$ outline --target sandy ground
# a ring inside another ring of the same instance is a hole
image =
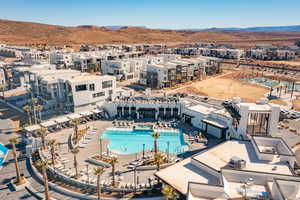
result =
[[[300,111],[300,99],[296,100],[294,100],[293,103],[294,110],[299,111]]]
[[[272,99],[274,100],[269,100],[270,103],[279,104],[280,105],[287,106],[287,103],[285,101],[278,99]]]
[[[294,66],[298,66],[299,68],[300,64],[300,61],[296,60],[294,61],[266,61],[269,63],[278,64],[289,65]]]
[[[241,97],[244,101],[253,102],[257,101],[258,100],[263,97],[264,97],[264,94],[268,92],[268,89],[264,87],[253,84],[238,80],[228,78],[228,77],[221,77],[217,78],[214,78],[201,82],[196,83],[189,87],[187,87],[179,91],[181,92],[208,96],[214,98],[226,99],[230,99],[234,97]]]

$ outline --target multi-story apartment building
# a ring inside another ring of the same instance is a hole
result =
[[[0,84],[1,86],[5,86],[6,88],[6,78],[5,71],[3,67],[3,65],[4,63],[0,61]]]
[[[220,69],[220,60],[213,58],[208,58],[200,57],[202,58],[190,59],[176,59],[169,62],[164,63],[160,63],[148,64],[145,72],[141,74],[140,80],[140,84],[146,85],[152,88],[160,88],[171,87],[177,84],[199,79],[203,78],[206,74],[210,74],[219,73]]]
[[[20,47],[4,45],[1,45],[0,48],[0,56],[7,57],[19,58],[22,57],[24,52],[27,52],[31,50],[30,48],[24,47]]]
[[[109,76],[92,75],[87,73],[81,73],[80,71],[67,69],[62,70],[50,69],[29,69],[19,69],[20,73],[18,74],[22,86],[27,86],[31,93],[31,96],[37,97],[39,99],[39,103],[44,106],[43,114],[48,117],[57,114],[69,112],[75,112],[110,98],[114,96],[114,92],[116,85],[115,77]]]
[[[81,74],[80,76],[74,76],[62,79],[66,82],[65,83],[67,92],[66,91],[67,99],[67,107],[74,112],[84,109],[84,107],[96,105],[98,102],[102,102],[105,100],[113,98],[115,94],[116,85],[116,81],[115,77],[107,75],[101,75],[101,76],[85,74]]]
[[[257,48],[257,47],[247,51],[247,57],[249,58],[261,60],[289,60],[294,58],[295,56],[295,52],[290,50],[282,50],[275,47],[265,48]]]

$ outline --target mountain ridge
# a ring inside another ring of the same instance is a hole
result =
[[[32,22],[24,22],[0,19],[0,43],[14,44],[19,45],[27,45],[39,43],[52,44],[72,44],[76,45],[85,44],[107,44],[111,43],[115,44],[142,43],[186,43],[205,42],[228,43],[241,46],[250,46],[259,43],[263,43],[270,42],[276,44],[291,44],[296,40],[300,40],[300,32],[257,32],[235,31],[226,31],[220,30],[216,31],[208,30],[170,30],[154,29],[137,26],[119,26],[107,27],[91,25],[69,26],[52,25]]]

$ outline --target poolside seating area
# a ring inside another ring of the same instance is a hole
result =
[[[74,113],[50,119],[39,124],[32,125],[24,128],[25,132],[27,133],[35,135],[37,131],[41,129],[42,128],[47,128],[47,130],[51,133],[59,131],[63,129],[71,128],[75,125],[73,125],[72,120],[77,119],[79,119],[81,124],[84,124],[90,121],[98,120],[102,118],[103,116],[104,110],[95,109],[94,110],[81,112],[82,113]]]
[[[116,127],[130,127],[134,125],[134,121],[130,120],[126,121],[122,120],[123,121],[115,120],[111,123]]]
[[[157,122],[155,127],[158,128],[178,128],[179,123],[177,121],[167,122],[161,121],[159,121]]]
[[[100,183],[102,190],[107,191],[116,191],[131,192],[135,189],[135,184],[130,182],[124,182],[124,177],[123,177],[121,172],[117,173],[116,173],[115,179],[116,183],[116,188],[111,188],[112,181],[112,177],[109,178],[101,181]],[[69,169],[65,167],[65,163],[70,161],[64,158],[63,158],[56,154],[55,161],[56,161],[55,165],[55,169],[56,170],[52,169],[52,164],[48,166],[53,170],[52,171],[70,178],[73,178],[76,174],[74,169]],[[79,171],[80,177],[76,181],[95,187],[97,184],[97,177],[92,174],[93,170],[91,169],[88,170],[86,167],[82,167]],[[140,183],[136,185],[136,189],[139,191],[148,190],[152,189],[155,184],[156,184],[156,180],[154,177],[150,177],[148,181],[148,183]],[[51,160],[51,154],[49,150],[44,150],[39,152],[42,159],[43,160]]]
[[[196,142],[197,143],[202,143],[207,144],[208,140],[207,139],[202,132],[196,131],[191,131],[193,132],[189,132],[188,139],[189,142],[192,143]]]
[[[78,147],[83,148],[85,148],[91,140],[95,137],[96,133],[96,130],[94,129],[91,130],[87,132],[89,133],[84,134],[84,136],[80,139],[78,143]]]

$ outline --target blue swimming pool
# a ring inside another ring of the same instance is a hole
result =
[[[143,151],[143,143],[146,150],[153,150],[154,143],[154,139],[151,135],[153,130],[133,130],[111,129],[107,129],[101,137],[103,139],[109,139],[109,143],[108,146],[109,150],[118,154],[131,154],[138,153]],[[188,149],[188,147],[184,140],[183,134],[179,131],[159,131],[160,135],[158,141],[158,145],[159,151],[167,152],[168,146],[169,142],[169,153],[176,154],[182,153]]]
[[[6,157],[8,153],[8,148],[7,148],[2,144],[0,142],[0,167],[2,167]]]
[[[292,87],[293,87],[291,83],[284,81],[278,82],[280,81],[269,79],[270,78],[261,77],[258,77],[254,78],[246,78],[240,79],[248,82],[253,82],[259,84],[270,87],[274,87],[278,85],[278,84],[282,84],[288,87],[288,89],[292,89]],[[294,85],[294,90],[300,90],[300,85]]]

